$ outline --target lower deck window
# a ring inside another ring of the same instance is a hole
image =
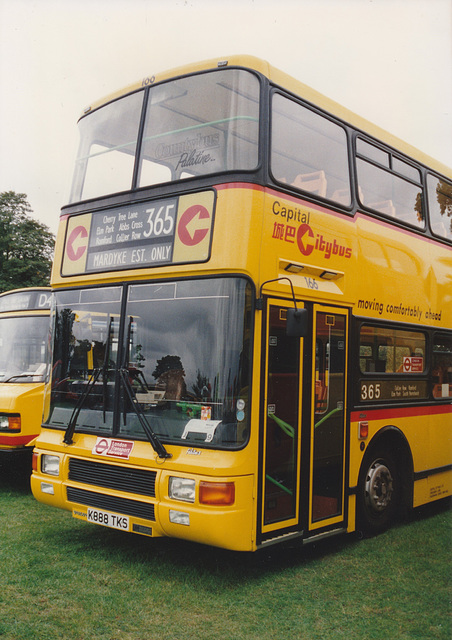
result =
[[[393,401],[392,402],[427,400],[429,396],[429,389],[427,377],[428,360],[427,355],[427,335],[422,332],[386,327],[362,325],[360,332],[359,358],[362,377],[360,381],[359,392],[361,402],[369,403]]]
[[[362,373],[424,373],[425,359],[426,339],[424,333],[390,328],[366,326],[361,327],[360,338],[360,368]]]
[[[434,338],[432,366],[432,394],[435,399],[448,398],[452,398],[452,337],[437,334]]]

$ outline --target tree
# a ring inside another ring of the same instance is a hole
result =
[[[0,292],[18,288],[37,286],[45,286],[49,284],[55,238],[47,226],[35,220],[28,215],[32,212],[26,195],[10,191],[0,193]]]

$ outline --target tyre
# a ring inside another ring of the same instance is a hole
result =
[[[358,528],[365,534],[375,535],[384,531],[394,522],[401,502],[401,486],[397,466],[394,459],[388,451],[382,450],[369,451],[364,458],[359,477],[357,501]]]

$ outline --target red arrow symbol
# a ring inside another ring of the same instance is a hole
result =
[[[66,245],[66,253],[68,257],[71,261],[76,261],[80,259],[83,255],[87,248],[87,242],[83,242],[84,239],[88,237],[88,232],[84,226],[78,226],[73,229],[68,238]]]
[[[181,217],[178,226],[178,235],[182,243],[187,246],[194,246],[200,243],[205,238],[209,231],[210,227],[210,222],[206,227],[202,221],[203,220],[210,220],[210,215],[207,209],[201,205],[193,205],[186,210]]]

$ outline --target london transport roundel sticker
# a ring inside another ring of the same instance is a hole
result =
[[[101,456],[104,452],[108,450],[109,446],[109,442],[105,439],[101,439],[96,442],[95,449],[95,453]]]

